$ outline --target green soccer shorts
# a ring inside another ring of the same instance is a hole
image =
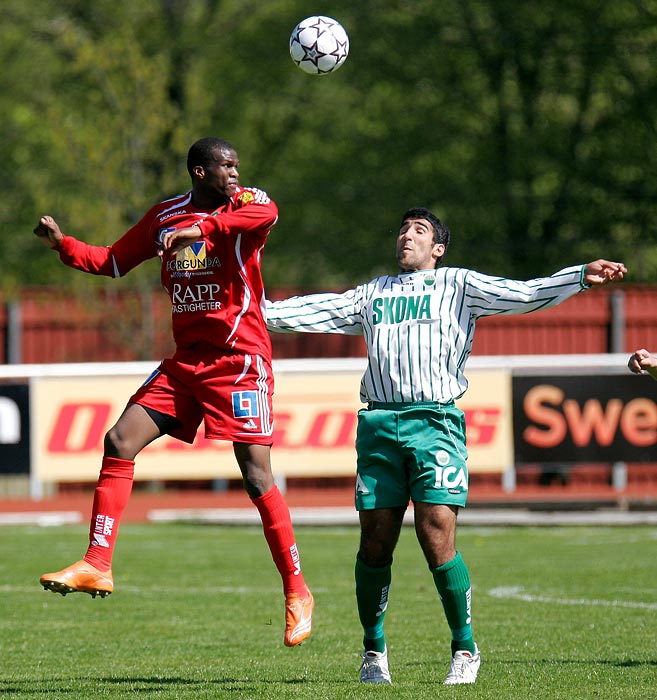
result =
[[[360,511],[381,508],[407,507],[409,501],[465,507],[467,498],[468,484],[467,455],[465,433],[465,415],[452,404],[424,403],[377,404],[359,411],[356,441],[357,458],[356,509]]]

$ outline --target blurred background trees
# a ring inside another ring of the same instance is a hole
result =
[[[121,281],[97,280],[69,271],[30,234],[41,213],[52,213],[65,231],[96,244],[110,244],[156,202],[189,189],[185,162],[188,146],[200,136],[217,135],[232,141],[241,158],[241,182],[265,188],[279,204],[281,216],[265,252],[264,271],[268,287],[344,288],[394,269],[394,237],[401,215],[409,206],[428,205],[449,225],[454,238],[446,263],[522,279],[550,273],[565,265],[604,257],[626,261],[632,282],[657,282],[657,138],[657,0],[526,0],[367,0],[309,4],[300,0],[93,0],[5,0],[0,18],[0,111],[4,128],[0,131],[0,224],[4,298],[19,294],[25,286],[52,285],[85,292],[111,284],[144,292],[159,286],[158,261]],[[308,76],[294,66],[288,55],[288,37],[296,22],[310,14],[327,14],[341,21],[351,37],[351,56],[333,76]]]

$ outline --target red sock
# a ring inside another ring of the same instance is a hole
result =
[[[90,544],[84,559],[101,571],[105,571],[111,568],[113,551],[121,518],[130,497],[133,483],[134,471],[134,461],[108,457],[103,457],[99,479],[95,490],[90,527]]]
[[[289,509],[277,486],[273,486],[267,493],[259,497],[251,499],[259,511],[263,526],[264,534],[276,566],[282,578],[284,593],[298,593],[304,595],[307,589],[301,570],[301,566],[293,529]]]

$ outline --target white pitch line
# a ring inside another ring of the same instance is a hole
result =
[[[561,605],[584,606],[591,606],[644,609],[653,610],[657,610],[657,603],[651,603],[632,601],[607,600],[591,599],[567,599],[545,596],[528,594],[523,592],[523,587],[500,587],[489,590],[488,595],[498,598],[521,600],[525,602],[532,602],[556,604]]]

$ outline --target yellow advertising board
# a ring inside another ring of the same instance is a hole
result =
[[[469,472],[504,472],[514,466],[513,445],[512,404],[512,379],[510,371],[497,369],[484,369],[467,372],[469,387],[464,396],[455,403],[465,413]]]
[[[272,461],[274,472],[279,475],[314,477],[350,475],[355,471],[355,437],[357,412],[362,406],[358,397],[361,370],[328,370],[324,371],[277,371],[274,401],[275,428]],[[127,401],[141,381],[134,376],[44,376],[33,379],[31,396],[34,476],[41,482],[96,481],[100,467],[104,434],[117,420]],[[484,370],[472,373],[469,391],[459,405],[465,412],[468,430],[469,467],[471,471],[505,471],[512,463],[510,376],[507,371]],[[135,478],[139,480],[170,480],[240,478],[230,443],[206,440],[201,429],[194,444],[189,445],[165,436],[144,449],[137,458]]]

